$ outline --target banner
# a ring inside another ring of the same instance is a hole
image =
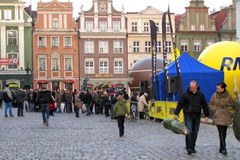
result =
[[[19,59],[17,58],[0,58],[0,65],[18,65],[19,63]]]
[[[162,39],[163,53],[164,73],[165,85],[165,89],[166,101],[168,101],[168,79],[167,64],[168,66],[167,58],[167,54],[166,39],[166,12],[164,12],[162,19]]]
[[[156,65],[157,61],[157,28],[155,23],[151,20],[150,21],[151,37],[151,44],[152,60],[152,99],[155,99],[156,95],[156,77],[157,63]]]
[[[173,28],[172,24],[170,11],[170,7],[168,5],[168,10],[167,12],[170,26],[171,36],[173,47],[174,59],[175,57],[176,63],[177,76],[178,80],[178,86],[180,94],[180,97],[183,93],[183,91],[182,78],[180,68],[178,59],[177,58],[177,51],[175,39]]]

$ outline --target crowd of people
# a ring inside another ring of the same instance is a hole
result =
[[[8,84],[6,84],[5,88],[0,94],[0,100],[3,100],[5,105],[4,110],[5,117],[15,117],[12,111],[12,107],[17,108],[17,116],[24,117],[24,111],[29,112],[37,112],[42,111],[42,116],[43,124],[47,126],[49,125],[49,116],[53,116],[57,113],[75,113],[75,117],[78,118],[80,117],[80,112],[86,114],[86,116],[90,116],[93,114],[101,114],[105,116],[105,117],[109,117],[113,120],[118,119],[117,117],[121,116],[119,126],[122,126],[124,122],[123,119],[127,113],[131,115],[131,117],[143,119],[146,118],[144,114],[148,105],[146,98],[148,97],[148,93],[140,94],[140,96],[138,92],[133,92],[131,96],[128,95],[126,88],[116,91],[115,88],[96,88],[92,91],[88,89],[84,91],[77,91],[76,89],[72,92],[66,89],[51,91],[47,89],[47,85],[42,83],[40,89],[32,90],[33,89],[28,90],[20,89],[16,90],[10,89]],[[122,102],[124,102],[124,107],[128,101],[130,101],[130,111],[127,107],[126,113],[122,115],[125,111],[125,109],[123,110],[119,109],[119,106],[122,106]],[[123,131],[120,132],[120,136],[123,136]],[[121,130],[125,127],[121,127]]]
[[[148,93],[139,94],[138,92],[133,92],[131,96],[128,95],[125,88],[116,92],[114,88],[105,89],[97,88],[92,91],[91,90],[81,91],[74,90],[74,92],[67,90],[60,91],[59,89],[53,92],[47,90],[47,85],[42,85],[40,89],[35,91],[31,90],[28,91],[21,89],[14,91],[10,89],[8,83],[0,95],[0,100],[4,100],[5,110],[5,117],[13,117],[12,106],[16,106],[18,109],[17,116],[23,116],[23,110],[34,112],[41,110],[42,114],[43,124],[47,126],[49,125],[49,115],[54,115],[54,112],[61,113],[75,113],[76,118],[80,118],[79,113],[80,110],[88,116],[95,114],[101,114],[112,119],[117,119],[118,123],[120,137],[124,136],[124,122],[126,114],[130,115],[135,118],[144,119],[146,116],[148,105],[147,101]],[[213,94],[209,104],[207,102],[203,92],[201,92],[197,82],[194,80],[190,82],[189,87],[179,100],[173,117],[178,120],[180,111],[183,110],[185,126],[189,129],[189,133],[186,137],[186,149],[188,154],[196,153],[197,152],[195,148],[199,129],[202,110],[205,118],[205,122],[207,122],[211,111],[213,115],[213,122],[217,127],[219,135],[220,147],[219,152],[225,155],[227,154],[226,145],[227,128],[232,123],[232,119],[233,99],[226,88],[227,86],[223,81],[216,85],[216,92]],[[127,107],[126,102],[130,100],[130,111]]]

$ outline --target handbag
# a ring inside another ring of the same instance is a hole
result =
[[[82,103],[81,102],[77,102],[76,105],[76,106],[79,110],[82,106]]]

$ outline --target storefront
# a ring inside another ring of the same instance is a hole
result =
[[[1,74],[0,77],[1,81],[0,82],[0,90],[3,90],[4,89],[6,84],[9,84],[9,87],[13,89],[20,89],[18,88],[30,89],[32,85],[32,80],[31,75],[25,74],[18,74],[14,75],[8,74]]]

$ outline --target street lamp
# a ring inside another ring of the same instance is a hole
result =
[[[29,89],[30,89],[31,85],[30,84],[30,75],[29,77],[31,70],[27,65],[27,68],[25,70],[27,74],[27,79],[26,83],[27,83],[25,87]]]

